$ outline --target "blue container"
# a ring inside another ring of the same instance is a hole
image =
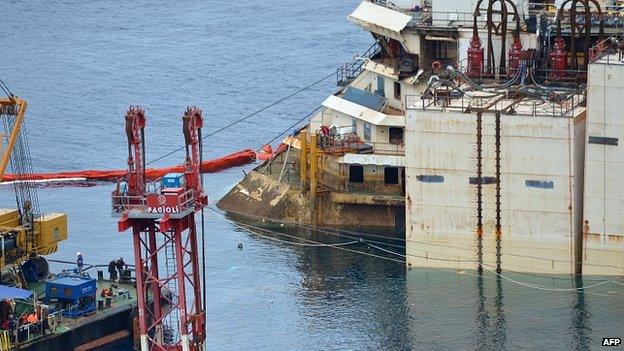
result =
[[[184,173],[172,173],[165,175],[162,179],[161,183],[163,188],[180,188],[184,186]]]
[[[75,318],[95,312],[96,291],[96,283],[95,279],[81,276],[63,276],[47,281],[45,287],[45,304],[57,303],[65,306],[63,314],[65,316]]]

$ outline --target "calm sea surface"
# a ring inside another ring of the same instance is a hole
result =
[[[205,134],[329,74],[369,46],[373,38],[346,21],[345,16],[358,5],[358,0],[280,1],[225,1],[3,0],[0,75],[15,93],[29,100],[27,128],[36,171],[124,168],[126,156],[123,116],[129,104],[145,107],[148,116],[147,143],[149,161],[183,144],[180,115],[188,104],[204,108]],[[600,350],[603,337],[624,337],[624,287],[611,283],[580,293],[547,291],[528,288],[488,274],[483,278],[441,270],[405,270],[401,264],[329,248],[296,247],[271,241],[240,231],[224,218],[209,212],[207,245],[208,299],[208,350]],[[70,221],[70,237],[52,258],[72,260],[76,251],[82,251],[88,263],[104,263],[117,256],[132,257],[130,235],[117,233],[115,221],[109,215],[110,184],[80,188],[40,188],[42,210],[68,212]],[[331,78],[306,92],[205,141],[207,159],[245,148],[257,148],[312,109],[336,88]],[[241,178],[249,166],[207,176],[206,183],[213,203]],[[511,274],[512,279],[551,288],[570,288],[572,281]],[[13,206],[12,188],[1,187],[0,200],[4,207]],[[161,160],[157,166],[183,162],[181,153]],[[336,238],[315,234],[313,239],[328,242]]]

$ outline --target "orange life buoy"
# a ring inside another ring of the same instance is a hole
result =
[[[436,60],[437,61],[433,61],[432,66],[432,67],[434,70],[438,70],[442,69],[442,64],[441,62]]]

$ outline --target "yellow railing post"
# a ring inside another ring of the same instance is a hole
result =
[[[311,135],[310,142],[310,194],[311,216],[311,224],[316,226],[318,222],[317,217],[317,208],[316,204],[317,200],[316,198],[317,192],[317,165],[318,160],[317,149],[317,135]]]
[[[308,135],[307,131],[302,131],[299,133],[300,147],[300,174],[301,192],[306,192],[309,184],[308,179],[308,148]]]

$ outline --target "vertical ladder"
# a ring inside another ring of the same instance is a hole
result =
[[[171,334],[173,337],[172,343],[175,343],[179,338],[179,308],[177,307],[178,297],[174,293],[178,291],[177,286],[177,279],[171,279],[166,284],[169,294],[171,294],[171,299],[173,303],[171,310],[167,317],[167,324],[170,329],[166,332]],[[167,277],[172,277],[176,272],[175,248],[173,240],[169,240],[164,248],[165,258],[165,267]]]

